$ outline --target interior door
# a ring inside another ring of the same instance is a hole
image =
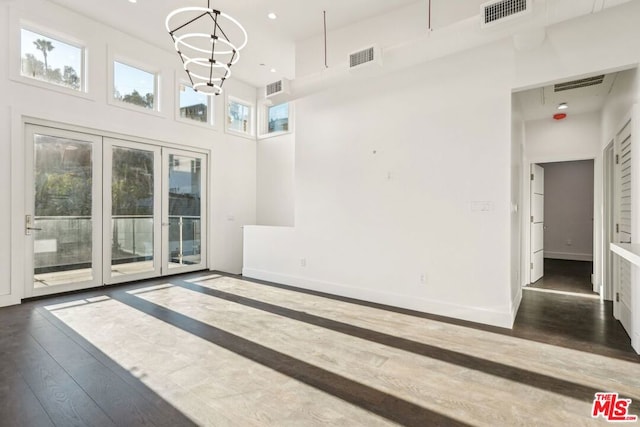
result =
[[[534,163],[531,167],[531,200],[530,204],[531,208],[530,228],[531,240],[531,277],[530,282],[533,283],[543,277],[544,271],[544,168]]]
[[[207,160],[204,154],[187,151],[162,148],[163,166],[163,205],[162,210],[163,274],[173,274],[204,269],[207,265],[207,208],[206,190]]]
[[[104,138],[104,220],[103,259],[105,283],[110,284],[159,276],[161,272],[161,149],[156,146],[109,138]]]
[[[101,145],[102,139],[98,136],[27,124],[25,131],[26,177],[25,236],[27,240],[26,266],[30,279],[25,285],[25,296],[30,297],[87,288],[102,285],[101,254],[102,232],[102,199],[95,194],[101,194],[102,156]]]
[[[621,243],[632,243],[631,229],[632,207],[632,143],[631,124],[629,120],[616,136],[616,195],[617,203],[616,242]],[[620,257],[616,257],[616,285],[614,303],[614,315],[621,323],[628,333],[630,333],[632,320],[631,283],[632,266],[630,262]]]

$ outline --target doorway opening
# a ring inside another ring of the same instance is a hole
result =
[[[532,261],[533,266],[530,288],[535,289],[577,294],[599,298],[593,283],[594,225],[594,159],[573,161],[533,164],[531,200],[532,224],[531,223]]]

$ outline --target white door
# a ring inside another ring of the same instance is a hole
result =
[[[600,291],[593,289],[601,294],[604,300],[610,301],[614,299],[614,255],[609,248],[611,243],[616,242],[615,227],[615,168],[615,164],[614,141],[609,143],[604,152],[604,190],[603,194],[604,202],[603,216],[605,252],[603,267],[603,285]]]
[[[616,242],[621,243],[631,243],[632,239],[631,229],[632,185],[632,164],[631,123],[629,120],[616,136],[616,195],[617,203]],[[628,333],[630,333],[632,320],[631,301],[631,273],[632,267],[630,262],[616,256],[616,294],[614,300],[614,315],[621,323]]]
[[[26,277],[31,278],[25,282],[25,296],[30,297],[81,289],[102,285],[102,198],[95,195],[101,195],[102,160],[101,137],[93,135],[27,124],[25,142],[26,163],[25,171],[26,189],[25,223],[26,251]]]
[[[544,273],[544,168],[534,163],[531,167],[531,204],[530,230],[531,238],[531,277],[530,282],[533,283],[540,279]]]
[[[26,125],[26,178],[25,237],[28,241],[25,252],[27,275],[25,297],[32,297],[198,270],[207,269],[207,154],[181,150],[34,125]]]
[[[104,186],[103,263],[105,284],[111,284],[160,276],[161,268],[161,149],[156,146],[109,138],[104,138]]]
[[[207,208],[206,196],[207,168],[207,159],[205,155],[189,151],[163,148],[162,153],[163,170],[162,185],[163,196],[162,201],[162,271],[163,275],[201,270],[207,267]]]

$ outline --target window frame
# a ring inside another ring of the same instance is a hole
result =
[[[44,26],[20,18],[14,27],[13,25],[11,33],[13,36],[9,56],[10,71],[9,78],[14,81],[36,87],[54,91],[87,99],[91,99],[89,94],[88,73],[88,43],[69,34],[56,31]],[[81,53],[81,59],[80,61],[81,69],[78,73],[81,80],[79,89],[74,89],[70,87],[31,77],[22,73],[22,29],[79,49]]]
[[[180,113],[180,97],[181,91],[180,87],[183,85],[192,88],[191,82],[185,79],[176,78],[175,99],[175,120],[178,122],[213,130],[218,130],[216,114],[218,110],[218,99],[221,95],[215,96],[211,96],[205,95],[207,99],[207,122],[198,122],[198,121],[182,117]]]
[[[273,103],[266,99],[265,99],[260,102],[259,115],[259,130],[258,139],[266,139],[279,136],[290,134],[293,132],[294,115],[294,103],[291,101],[286,101],[278,103]],[[285,131],[268,132],[269,109],[284,104],[288,104],[288,129]]]
[[[161,88],[161,70],[140,61],[132,60],[126,56],[115,54],[110,52],[108,56],[108,62],[107,103],[110,105],[130,110],[158,116],[162,116],[160,88]],[[115,62],[128,66],[153,75],[154,77],[154,104],[153,109],[147,108],[137,105],[116,99],[114,93],[116,87],[115,80]]]
[[[226,133],[233,135],[255,140],[256,131],[255,120],[256,112],[255,103],[254,103],[229,95],[226,98],[224,115],[225,129]],[[239,104],[249,108],[249,130],[246,132],[235,130],[230,127],[229,114],[231,103]]]

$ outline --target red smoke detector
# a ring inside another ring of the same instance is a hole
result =
[[[556,120],[561,120],[566,118],[567,116],[567,114],[565,113],[557,113],[553,115],[553,118]]]

